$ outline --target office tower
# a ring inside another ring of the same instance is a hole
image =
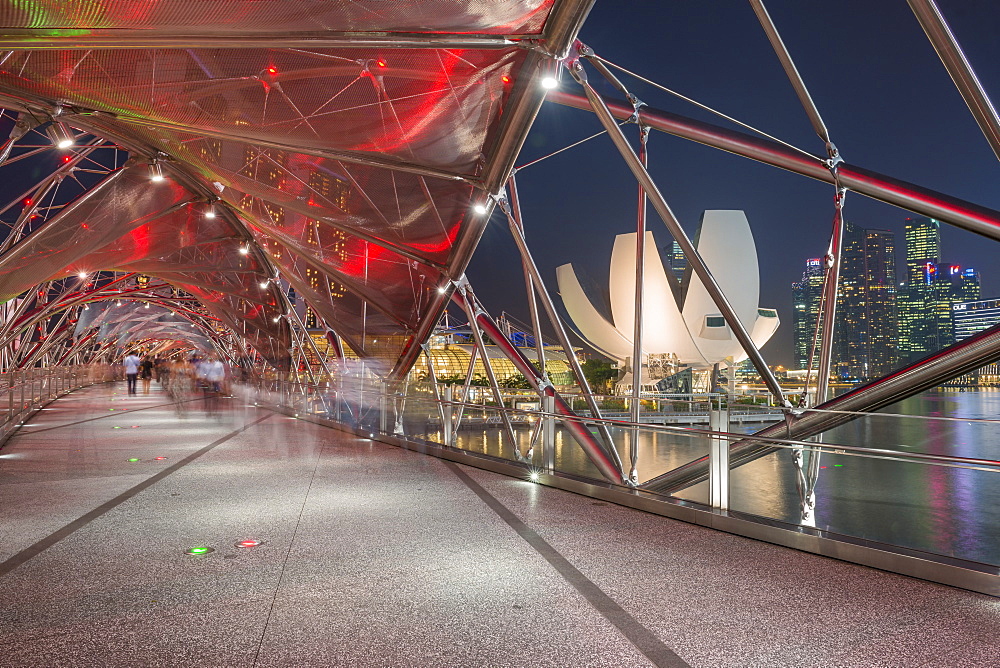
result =
[[[806,261],[806,266],[801,280],[792,284],[794,344],[794,364],[797,369],[807,369],[813,344],[822,293],[824,271],[822,258],[811,258]]]
[[[962,301],[977,301],[981,299],[981,284],[979,272],[973,268],[967,268],[961,272],[959,280],[958,295]]]
[[[916,281],[907,283],[901,291],[899,300],[900,322],[900,351],[905,360],[912,361],[952,344],[956,341],[954,319],[956,313],[954,306],[960,303],[978,301],[981,296],[980,275],[973,267],[963,270],[958,265],[929,262],[921,264]],[[907,261],[908,270],[919,263]]]
[[[940,260],[940,222],[929,218],[906,218],[905,225],[906,262],[907,271],[906,284],[912,284],[919,283],[923,279],[926,266],[930,263],[936,265]]]
[[[992,299],[990,300],[979,300],[954,303],[952,307],[953,313],[953,328],[955,341],[961,341],[983,330],[1000,323],[1000,299]]]
[[[895,241],[894,234],[889,231],[864,229],[845,221],[838,299],[837,327],[834,338],[834,368],[839,375],[861,379],[877,377],[892,371],[898,364],[896,337],[898,325],[896,306]]]

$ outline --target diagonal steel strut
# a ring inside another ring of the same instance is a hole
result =
[[[741,466],[776,451],[776,447],[753,437],[765,437],[800,440],[818,434],[855,419],[857,412],[869,413],[946,382],[1000,358],[1000,325],[996,325],[956,344],[928,356],[887,376],[865,384],[797,416],[788,415],[787,420],[768,427],[730,445],[730,461],[732,467]],[[669,494],[706,480],[708,476],[708,457],[703,457],[661,475],[643,484],[642,488],[661,493]]]

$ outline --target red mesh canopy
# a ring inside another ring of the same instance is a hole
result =
[[[501,187],[543,97],[538,82],[570,44],[591,3],[583,0],[462,1],[294,0],[207,2],[200,0],[41,0],[0,5],[0,106],[27,113],[42,125],[56,118],[74,129],[108,139],[129,150],[133,161],[108,177],[86,201],[68,207],[0,256],[0,293],[7,300],[43,281],[82,271],[133,271],[158,277],[196,296],[213,316],[271,361],[287,356],[288,334],[280,317],[288,305],[272,286],[284,285],[378,373],[405,373],[448,301],[452,281],[462,276],[487,220],[472,209]],[[144,172],[151,161],[161,165],[168,181],[151,185]],[[205,207],[218,209],[219,217],[204,219]]]

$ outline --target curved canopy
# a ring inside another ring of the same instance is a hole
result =
[[[211,314],[279,368],[285,363],[289,341],[287,288],[378,373],[405,373],[430,333],[479,240],[488,216],[474,210],[503,184],[544,95],[538,81],[570,45],[591,4],[588,0],[526,0],[498,3],[475,0],[413,2],[288,0],[211,3],[188,0],[42,0],[28,4],[0,4],[0,105],[21,112],[21,125],[69,129],[79,142],[85,132],[128,149],[132,159],[10,247],[0,259],[0,298],[10,299],[39,284],[80,273],[109,270],[151,274],[195,296]],[[161,183],[149,180],[159,170],[167,177]]]

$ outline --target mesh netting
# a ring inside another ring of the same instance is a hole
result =
[[[498,2],[494,0],[449,0],[445,3],[414,0],[291,0],[264,2],[257,0],[232,0],[224,2],[209,2],[202,0],[37,0],[30,2],[0,4],[0,24],[10,28],[95,29],[139,29],[166,34],[177,31],[193,34],[215,35],[243,31],[296,31],[300,32],[345,31],[428,32],[448,31],[489,34],[536,33],[540,31],[553,0],[527,0]]]

